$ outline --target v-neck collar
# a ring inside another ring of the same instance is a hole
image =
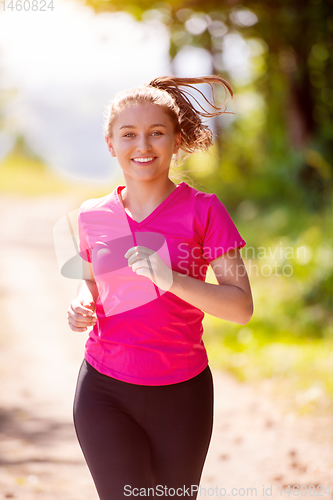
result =
[[[130,221],[138,228],[146,224],[158,214],[187,184],[185,182],[181,182],[168,196],[161,204],[157,206],[155,210],[154,210],[144,219],[140,222],[135,221],[132,217],[129,216],[124,207],[122,201],[120,194],[120,191],[126,187],[125,185],[121,185],[116,188],[116,199],[118,203],[121,207]]]

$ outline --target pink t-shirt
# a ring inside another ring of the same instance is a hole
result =
[[[97,323],[90,332],[85,349],[85,359],[101,373],[126,382],[142,385],[166,385],[185,381],[201,373],[209,362],[202,338],[204,312],[168,291],[160,290],[148,277],[137,275],[133,271],[124,255],[130,247],[141,245],[156,251],[170,269],[205,282],[208,263],[231,249],[247,245],[241,237],[228,212],[216,195],[199,191],[182,182],[156,209],[141,222],[136,222],[125,212],[119,192],[126,186],[118,186],[112,193],[100,198],[87,200],[81,204],[78,217],[78,225],[81,257],[92,263],[99,294],[96,306]]]

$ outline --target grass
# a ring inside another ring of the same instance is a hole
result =
[[[296,341],[291,337],[272,342],[261,345],[251,325],[251,321],[246,325],[236,329],[233,343],[224,338],[223,326],[218,330],[211,329],[210,320],[205,318],[205,329],[204,340],[207,350],[210,363],[213,367],[221,369],[233,374],[239,381],[255,383],[264,379],[270,379],[273,383],[274,389],[277,394],[283,395],[287,407],[302,415],[310,413],[317,414],[331,414],[333,407],[333,339],[317,339]]]
[[[114,188],[105,184],[80,181],[64,177],[59,173],[51,169],[38,158],[24,154],[18,150],[14,150],[3,159],[0,163],[0,193],[8,195],[18,195],[32,197],[39,196],[63,194],[76,194],[83,199],[103,196]]]

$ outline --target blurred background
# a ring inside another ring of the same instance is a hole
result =
[[[2,270],[0,304],[3,320],[0,332],[2,378],[17,379],[19,373],[25,373],[19,391],[8,385],[3,405],[21,408],[34,397],[51,405],[50,392],[64,389],[58,377],[69,387],[64,414],[69,412],[73,389],[67,381],[75,379],[85,340],[71,333],[66,321],[66,309],[77,291],[78,281],[62,278],[57,267],[52,231],[57,220],[89,198],[103,196],[124,182],[121,170],[106,148],[102,131],[105,107],[117,91],[147,82],[161,75],[192,76],[219,74],[231,82],[235,98],[226,102],[229,113],[208,122],[214,131],[214,145],[208,153],[195,154],[169,173],[173,182],[184,180],[196,189],[216,193],[228,210],[247,245],[241,250],[253,291],[254,315],[245,327],[206,315],[204,340],[212,368],[230,374],[234,379],[251,386],[269,381],[270,393],[281,399],[279,405],[296,418],[304,416],[326,417],[332,426],[333,392],[333,9],[331,0],[256,1],[226,0],[170,0],[166,2],[115,0],[47,0],[43,12],[38,1],[5,0],[0,7],[0,208]],[[3,420],[9,429],[14,416],[3,412]],[[41,366],[53,373],[44,378]],[[38,393],[37,379],[45,383]],[[208,281],[217,282],[210,271]],[[59,362],[64,365],[59,375]]]

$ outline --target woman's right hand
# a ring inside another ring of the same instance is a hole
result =
[[[96,325],[97,319],[94,314],[96,306],[95,302],[93,300],[89,300],[82,298],[76,298],[71,302],[70,306],[67,311],[67,316],[70,328],[74,331],[86,331],[88,327]]]

